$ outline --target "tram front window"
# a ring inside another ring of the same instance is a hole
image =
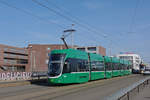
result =
[[[60,75],[62,71],[63,62],[65,57],[65,54],[52,54],[50,57],[49,61],[48,70],[48,74],[50,77],[54,77]]]

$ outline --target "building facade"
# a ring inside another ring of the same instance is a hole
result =
[[[141,57],[139,56],[141,55],[135,54],[130,54],[126,53],[124,54],[120,54],[116,55],[118,58],[128,60],[132,63],[132,69],[133,73],[139,73],[140,71],[140,65],[142,61]]]
[[[77,50],[80,50],[85,51],[91,53],[100,54],[104,56],[106,56],[106,48],[105,48],[101,46],[89,46],[85,47],[76,47]]]
[[[55,45],[54,43],[53,45],[47,44],[29,44],[27,48],[28,48],[29,54],[29,65],[28,69],[29,68],[28,70],[37,72],[41,71],[42,72],[47,71],[48,67],[49,55],[51,51],[51,50],[58,49],[66,49],[65,46],[60,44],[61,45],[57,44]]]
[[[64,45],[60,44],[29,44],[27,48],[20,48],[11,46],[3,45],[0,44],[0,71],[15,71],[37,72],[43,72],[47,71],[48,67],[49,55],[52,50],[57,49],[66,49],[66,47]],[[106,49],[100,46],[96,47],[81,47],[75,46],[73,47],[79,50],[83,50],[87,52],[93,53],[100,54],[105,56],[106,54]],[[70,49],[70,46],[69,47]]]
[[[67,48],[63,45],[59,44],[52,44],[54,45],[46,44],[31,44],[28,46],[29,54],[29,67],[27,68],[31,68],[27,70],[38,72],[41,71],[47,71],[48,67],[49,55],[52,50],[57,49],[65,49]],[[100,46],[94,47],[82,47],[74,46],[74,48],[80,50],[84,49],[84,51],[93,53],[100,54],[104,56],[106,55],[106,49]],[[71,47],[70,45],[69,47]]]
[[[20,72],[28,71],[28,50],[24,48],[21,48],[10,46],[0,44],[0,71],[22,71]]]

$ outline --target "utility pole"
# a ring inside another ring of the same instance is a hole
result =
[[[32,50],[32,46],[27,47],[30,49],[30,71],[33,72],[33,68],[32,61],[33,55]]]
[[[74,48],[74,47],[73,44],[74,46],[73,39],[73,31],[71,31],[71,38],[72,44],[72,48]],[[72,30],[74,25],[75,24],[72,24],[71,29]]]
[[[33,68],[34,66],[33,71],[37,71],[36,66],[36,59],[35,55],[36,57],[36,52],[34,50],[34,56],[33,61],[34,59],[34,63]]]
[[[111,52],[112,44],[112,40],[110,40],[110,43],[109,54],[111,57]]]

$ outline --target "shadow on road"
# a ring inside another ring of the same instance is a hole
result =
[[[35,79],[37,80],[30,80],[30,83],[34,85],[44,86],[49,87],[59,87],[60,85],[60,87],[64,86],[77,85],[79,84],[75,83],[77,84],[73,83],[75,84],[52,84],[48,83],[47,79],[39,79],[41,80]],[[83,82],[82,84],[84,84]]]

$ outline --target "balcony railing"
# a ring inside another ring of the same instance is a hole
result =
[[[19,55],[9,54],[4,53],[4,57],[11,58],[13,58],[24,59],[28,59],[28,56]]]
[[[4,52],[10,52],[23,54],[28,54],[28,51],[26,50],[21,50],[10,48],[4,48]]]

